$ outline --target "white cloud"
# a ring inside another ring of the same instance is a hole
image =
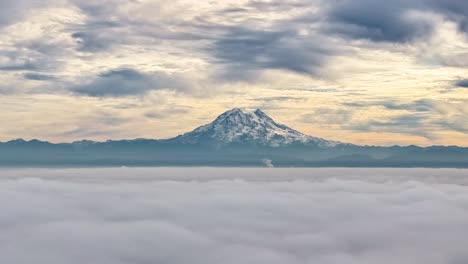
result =
[[[384,169],[192,169],[119,169],[48,169],[2,170],[0,185],[0,251],[4,263],[71,263],[196,263],[379,263],[384,264],[391,263],[467,263],[466,246],[468,239],[468,202],[466,170]]]

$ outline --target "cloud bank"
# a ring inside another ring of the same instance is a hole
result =
[[[125,169],[3,170],[0,182],[0,253],[4,262],[21,264],[98,263],[104,264],[145,263],[292,263],[356,264],[361,263],[424,263],[431,264],[446,263],[455,264],[468,262],[466,247],[468,240],[468,203],[466,171],[460,170],[317,169],[278,170],[274,169],[159,169]]]

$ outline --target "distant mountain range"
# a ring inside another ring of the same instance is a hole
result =
[[[235,108],[220,115],[211,123],[201,126],[190,132],[170,139],[159,139],[110,140],[102,142],[85,140],[68,143],[53,143],[36,140],[26,141],[21,139],[0,143],[0,166],[7,167],[60,166],[211,166],[271,166],[320,167],[453,167],[468,168],[468,148],[453,146],[441,146],[423,147],[413,146],[399,147],[359,146],[310,136],[276,122],[266,114],[258,109],[252,112]]]

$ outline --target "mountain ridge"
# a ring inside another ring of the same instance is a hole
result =
[[[207,124],[200,126],[189,132],[167,139],[145,139],[96,141],[86,140],[75,141],[71,143],[51,143],[35,139],[28,141],[21,139],[0,143],[0,167],[69,166],[73,167],[106,166],[261,166],[300,167],[435,167],[468,168],[468,148],[453,146],[432,146],[428,147],[408,146],[362,146],[328,140],[304,134],[285,125],[276,122],[261,110],[250,111],[234,108],[223,113]]]
[[[260,109],[250,111],[244,108],[235,107],[219,115],[211,122],[207,124],[199,126],[191,131],[169,138],[163,138],[159,139],[155,138],[116,139],[111,139],[103,141],[90,140],[86,139],[78,140],[70,142],[62,142],[54,143],[37,139],[26,140],[22,138],[13,139],[8,141],[0,141],[0,144],[14,144],[18,145],[31,144],[52,144],[59,145],[63,144],[86,145],[114,142],[125,142],[152,141],[177,143],[196,143],[189,140],[180,140],[196,134],[204,129],[208,128],[221,119],[224,119],[228,116],[234,114],[239,114],[246,115],[253,114],[260,118],[269,121],[282,130],[288,130],[293,136],[293,140],[288,141],[287,144],[281,144],[277,141],[273,142],[269,142],[265,139],[263,143],[274,143],[272,144],[259,144],[266,146],[279,147],[287,145],[291,143],[318,143],[317,145],[321,147],[335,147],[341,145],[368,147],[373,147],[392,148],[396,147],[405,148],[411,147],[424,148],[435,148],[439,147],[452,148],[468,148],[468,147],[453,145],[432,145],[428,146],[408,145],[393,145],[389,146],[373,145],[361,145],[325,139],[305,134],[275,121]],[[223,142],[218,142],[217,146],[219,147],[228,144],[223,144]],[[232,139],[231,143],[236,141]]]

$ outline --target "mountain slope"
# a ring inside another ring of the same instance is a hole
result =
[[[289,145],[293,143],[299,143],[318,146],[323,148],[336,146],[339,142],[330,141],[315,137],[309,136],[286,126],[276,122],[263,112],[258,109],[252,112],[235,108],[225,112],[219,116],[212,122],[206,125],[201,126],[192,131],[169,140],[169,141],[188,144],[214,144],[219,146],[223,146],[233,144],[244,144],[273,147],[277,147]]]

